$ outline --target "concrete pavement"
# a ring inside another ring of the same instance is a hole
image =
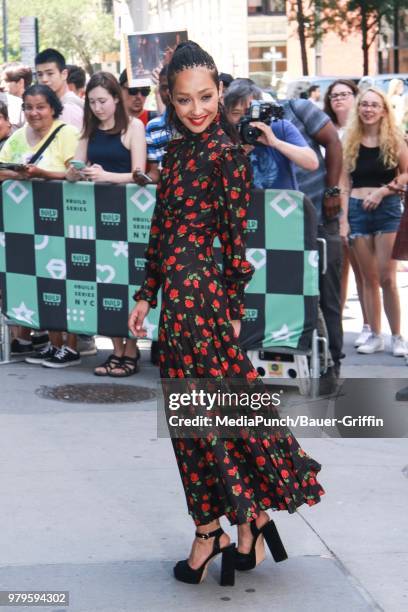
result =
[[[93,377],[91,368],[103,358],[102,354],[84,359],[81,366],[56,371],[20,363],[0,366],[0,587],[4,590],[70,590],[70,606],[35,608],[71,612],[147,612],[182,610],[198,612],[215,608],[223,610],[272,610],[280,612],[327,610],[332,612],[381,610],[403,612],[408,608],[408,514],[408,448],[407,439],[303,439],[303,448],[324,465],[319,479],[327,492],[321,503],[312,508],[302,507],[295,515],[273,514],[290,557],[287,561],[276,565],[268,554],[266,561],[253,572],[237,574],[235,588],[220,588],[217,583],[218,561],[211,565],[206,582],[197,587],[177,583],[171,575],[174,562],[188,555],[193,532],[169,439],[157,439],[155,401],[125,404],[78,404],[39,398],[38,389],[43,385],[52,385],[107,382]],[[358,308],[352,291],[345,316],[346,354],[342,374],[401,379],[401,386],[408,385],[408,369],[403,360],[383,354],[359,357],[351,346],[360,325]],[[147,351],[143,351],[142,373],[122,382],[137,386],[156,388],[157,370],[149,364]],[[400,276],[404,310],[407,303],[406,273]],[[234,536],[234,531],[224,523],[224,527]],[[28,608],[9,607],[10,611]]]

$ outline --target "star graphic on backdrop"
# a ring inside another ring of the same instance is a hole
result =
[[[289,340],[293,334],[294,333],[289,331],[289,328],[287,324],[283,324],[280,330],[278,330],[274,332],[272,332],[272,336],[274,340]]]
[[[26,306],[24,302],[21,302],[18,308],[12,308],[12,311],[15,315],[15,319],[26,322],[26,323],[33,324],[34,322],[32,319],[32,315],[34,315],[36,311],[31,310]]]
[[[117,257],[121,255],[122,255],[126,258],[128,258],[128,243],[123,241],[117,241],[119,242],[114,242],[113,241],[112,246],[114,250],[114,256]]]

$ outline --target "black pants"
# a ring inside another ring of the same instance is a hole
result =
[[[339,225],[338,218],[318,226],[318,237],[326,239],[327,249],[327,269],[326,274],[322,274],[320,265],[319,274],[320,304],[327,327],[329,339],[329,347],[334,363],[338,364],[342,355],[343,337],[342,323],[341,300],[342,245],[339,233]]]

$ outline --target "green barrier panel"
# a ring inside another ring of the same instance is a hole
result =
[[[132,296],[143,280],[145,261],[144,256],[155,199],[155,188],[151,186],[75,183],[59,181],[5,181],[2,186],[2,200],[0,204],[0,286],[2,293],[2,311],[11,322],[38,329],[65,330],[75,333],[123,337],[128,335],[127,318],[133,304]],[[318,293],[318,260],[316,246],[316,217],[313,206],[298,191],[254,190],[248,214],[247,257],[255,268],[255,273],[246,290],[246,314],[242,332],[242,342],[246,348],[288,347],[297,350],[307,350],[310,346],[311,334],[316,325]],[[147,321],[148,337],[157,338],[160,302],[158,308],[150,311]]]

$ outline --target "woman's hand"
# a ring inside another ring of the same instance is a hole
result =
[[[67,171],[65,176],[67,181],[72,182],[76,182],[82,180],[84,180],[84,176],[83,171],[80,171],[70,165]]]
[[[144,300],[140,300],[133,309],[130,314],[128,320],[128,327],[131,333],[136,337],[146,337],[147,332],[143,325],[144,320],[148,313],[150,309],[150,304]]]
[[[345,214],[340,217],[339,228],[339,232],[342,242],[347,245],[348,243],[348,237],[350,233],[350,226],[347,218]]]
[[[373,210],[377,208],[386,194],[383,188],[379,188],[364,198],[362,206],[364,210]]]
[[[390,189],[398,192],[401,191],[405,191],[407,187],[408,181],[408,173],[402,173],[393,179],[387,186]]]
[[[257,139],[257,143],[258,142],[267,146],[274,147],[278,141],[271,127],[261,122],[256,121],[254,122],[251,121],[250,125],[255,127],[259,129],[262,133]]]
[[[231,320],[230,322],[233,328],[235,338],[239,338],[240,333],[241,329],[241,321],[239,320]]]
[[[97,164],[93,164],[93,165],[85,168],[82,172],[85,177],[89,180],[95,182],[104,182],[109,181],[108,174],[102,167],[101,165]]]
[[[154,177],[151,176],[149,172],[143,173],[142,173],[140,169],[135,169],[132,175],[134,182],[140,186],[143,186],[151,184],[154,182]],[[146,176],[150,177],[151,181],[148,180],[144,177]]]
[[[22,180],[29,180],[35,178],[48,179],[48,172],[45,170],[35,165],[28,164],[24,170],[18,172]]]

